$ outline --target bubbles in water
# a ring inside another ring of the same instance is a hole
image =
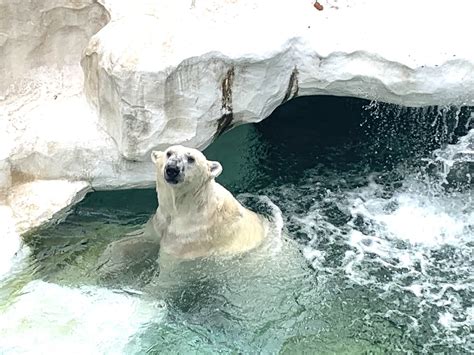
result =
[[[474,320],[472,316],[472,302],[474,295],[474,279],[471,274],[474,267],[474,205],[470,193],[447,192],[440,186],[427,184],[409,172],[401,187],[388,196],[383,191],[387,187],[373,182],[364,187],[337,192],[324,193],[324,199],[319,199],[308,209],[290,217],[287,222],[296,235],[303,233],[306,237],[302,239],[304,254],[320,275],[338,275],[356,285],[370,288],[371,292],[375,291],[385,304],[382,318],[408,328],[408,332],[428,353],[442,344],[456,349],[472,349],[470,330]],[[341,224],[332,222],[335,208],[344,221],[346,214],[340,210],[341,200],[347,204],[351,220]],[[290,196],[298,196],[294,190],[282,189],[281,203]]]

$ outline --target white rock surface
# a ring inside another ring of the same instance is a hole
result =
[[[0,78],[0,99],[10,96],[21,95],[38,73],[47,68],[59,69],[68,66],[77,66],[77,60],[90,37],[108,22],[110,14],[95,0],[46,0],[40,1],[0,0]]]
[[[10,272],[16,261],[21,261],[28,251],[22,249],[21,235],[45,223],[59,220],[63,218],[71,206],[83,199],[87,192],[92,191],[89,183],[80,181],[74,182],[63,180],[35,180],[35,181],[14,185],[9,190],[7,199],[0,204],[0,279],[9,272]]]
[[[13,213],[10,207],[4,205],[0,205],[0,278],[1,281],[3,275],[10,271],[13,265],[13,261],[17,252],[21,249],[21,241],[20,236],[16,229],[14,221]]]
[[[3,160],[0,156],[0,201],[5,199],[7,195],[9,189],[11,185],[11,167],[7,157],[3,157],[5,158]]]
[[[311,0],[291,2],[287,0],[200,0],[178,1],[150,0],[49,0],[40,2],[0,0],[0,185],[0,205],[15,204],[22,184],[38,180],[65,180],[84,183],[96,189],[151,187],[154,183],[154,169],[149,160],[150,150],[180,143],[200,148],[207,146],[215,136],[234,125],[262,120],[283,102],[297,95],[346,95],[416,106],[432,104],[474,105],[474,48],[471,44],[471,20],[474,4],[471,0],[459,0],[454,4],[439,0],[403,0],[387,2],[376,0],[320,0],[325,10],[317,12]],[[70,187],[56,192],[65,194],[60,204],[54,202],[41,213],[17,214],[21,233],[38,224],[35,218],[50,216],[76,200],[71,194],[83,193]],[[49,196],[38,199],[25,195],[24,202],[31,198],[41,211]],[[16,218],[0,228],[16,225]],[[94,108],[89,108],[83,91]]]
[[[58,219],[63,217],[65,211],[71,206],[83,199],[87,192],[91,191],[89,183],[83,182],[72,182],[61,180],[35,180],[35,181],[14,186],[10,191],[8,198],[8,203],[12,210],[14,219],[16,223],[16,229],[18,233],[22,234],[48,221]]]
[[[14,129],[2,135],[17,136],[18,143],[10,153],[10,161],[14,163],[15,180],[28,181],[39,179],[67,179],[73,181],[85,181],[97,188],[105,189],[141,186],[150,186],[154,175],[154,171],[151,162],[135,163],[124,160],[118,151],[114,142],[97,124],[97,117],[86,102],[84,96],[75,92],[74,88],[64,91],[54,100],[51,89],[45,85],[39,99],[32,102],[11,114],[8,118],[11,122],[15,122],[20,129]]]
[[[474,105],[474,47],[470,46],[471,20],[474,4],[471,0],[461,0],[453,4],[438,0],[409,1],[345,0],[320,1],[326,9],[317,12],[311,1],[263,0],[197,1],[186,2],[142,1],[125,16],[124,4],[119,2],[111,22],[91,40],[82,63],[86,78],[86,94],[98,111],[101,124],[115,141],[120,151],[127,159],[144,161],[149,159],[149,150],[179,143],[204,148],[214,136],[231,125],[262,120],[283,102],[297,95],[327,95],[352,96],[412,106],[456,104]],[[105,6],[112,10],[117,2],[105,1]]]

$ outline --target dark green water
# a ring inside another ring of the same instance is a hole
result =
[[[433,152],[448,143],[455,143],[468,132],[471,110],[450,108],[409,109],[351,99],[311,97],[297,99],[281,107],[262,123],[237,127],[220,138],[204,152],[209,159],[219,160],[225,169],[219,180],[228,189],[240,198],[252,208],[268,210],[261,197],[266,196],[279,207],[284,223],[284,234],[297,243],[300,253],[289,247],[274,247],[236,259],[186,263],[164,271],[158,283],[149,269],[123,277],[120,283],[105,283],[97,277],[94,265],[101,252],[109,242],[141,227],[157,208],[155,190],[100,192],[90,194],[63,223],[30,236],[31,257],[25,269],[0,285],[0,337],[0,353],[37,352],[46,349],[79,349],[89,353],[276,353],[356,354],[433,353],[467,354],[474,351],[474,204],[471,186],[448,186],[433,157]]]

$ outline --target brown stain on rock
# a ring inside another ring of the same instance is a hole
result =
[[[298,94],[299,89],[298,76],[298,71],[296,67],[295,67],[292,72],[290,76],[288,86],[284,97],[281,103],[282,104],[286,103],[289,100],[297,96]]]
[[[228,130],[232,127],[233,115],[232,93],[232,89],[235,73],[233,65],[227,72],[221,84],[221,93],[222,91],[221,106],[222,116],[218,120],[217,129],[215,135],[216,138]]]

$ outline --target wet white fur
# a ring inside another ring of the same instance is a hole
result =
[[[157,190],[159,206],[155,215],[150,222],[154,234],[160,238],[160,251],[179,258],[188,259],[213,255],[231,255],[241,253],[254,248],[260,244],[266,235],[267,223],[262,217],[244,207],[234,198],[232,194],[214,180],[222,171],[221,165],[217,162],[208,161],[204,155],[197,150],[180,146],[172,146],[164,152],[156,151],[152,152],[152,159],[156,166],[157,178]],[[173,152],[173,157],[183,163],[185,168],[183,181],[175,185],[168,183],[164,178],[164,168],[168,159],[167,152]],[[190,155],[195,159],[194,163],[189,163],[186,158]]]

